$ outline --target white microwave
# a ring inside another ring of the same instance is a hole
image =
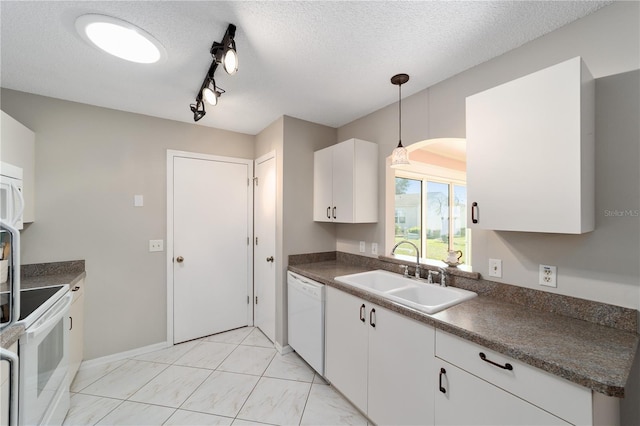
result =
[[[19,230],[23,229],[24,198],[22,194],[23,186],[23,172],[22,168],[6,163],[0,161],[0,220],[13,226]]]

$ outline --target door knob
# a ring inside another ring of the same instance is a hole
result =
[[[268,257],[266,259],[267,262],[274,262],[274,257],[272,256]]]
[[[184,257],[180,256],[179,255],[176,259],[177,263],[182,263],[184,261]]]

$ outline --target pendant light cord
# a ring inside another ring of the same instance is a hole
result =
[[[402,84],[400,84],[398,85],[399,89],[399,146],[401,146],[401,125],[402,121],[401,117],[402,115],[401,102],[401,88]]]

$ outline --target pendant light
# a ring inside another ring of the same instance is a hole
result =
[[[392,158],[391,167],[396,167],[410,164],[408,157],[408,152],[406,148],[402,145],[401,136],[401,125],[402,121],[401,116],[401,85],[405,83],[409,80],[409,75],[405,74],[396,74],[391,79],[391,83],[398,86],[399,90],[399,99],[398,103],[399,113],[399,142],[397,146],[392,153]]]

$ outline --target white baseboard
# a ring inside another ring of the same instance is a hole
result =
[[[90,360],[83,361],[79,368],[81,370],[94,367],[113,362],[135,357],[140,355],[159,350],[169,347],[170,345],[166,341],[150,345],[114,354]]]
[[[284,347],[278,342],[276,342],[275,345],[276,350],[282,355],[289,354],[287,353],[293,352],[293,348],[291,346],[287,345],[284,346]]]

